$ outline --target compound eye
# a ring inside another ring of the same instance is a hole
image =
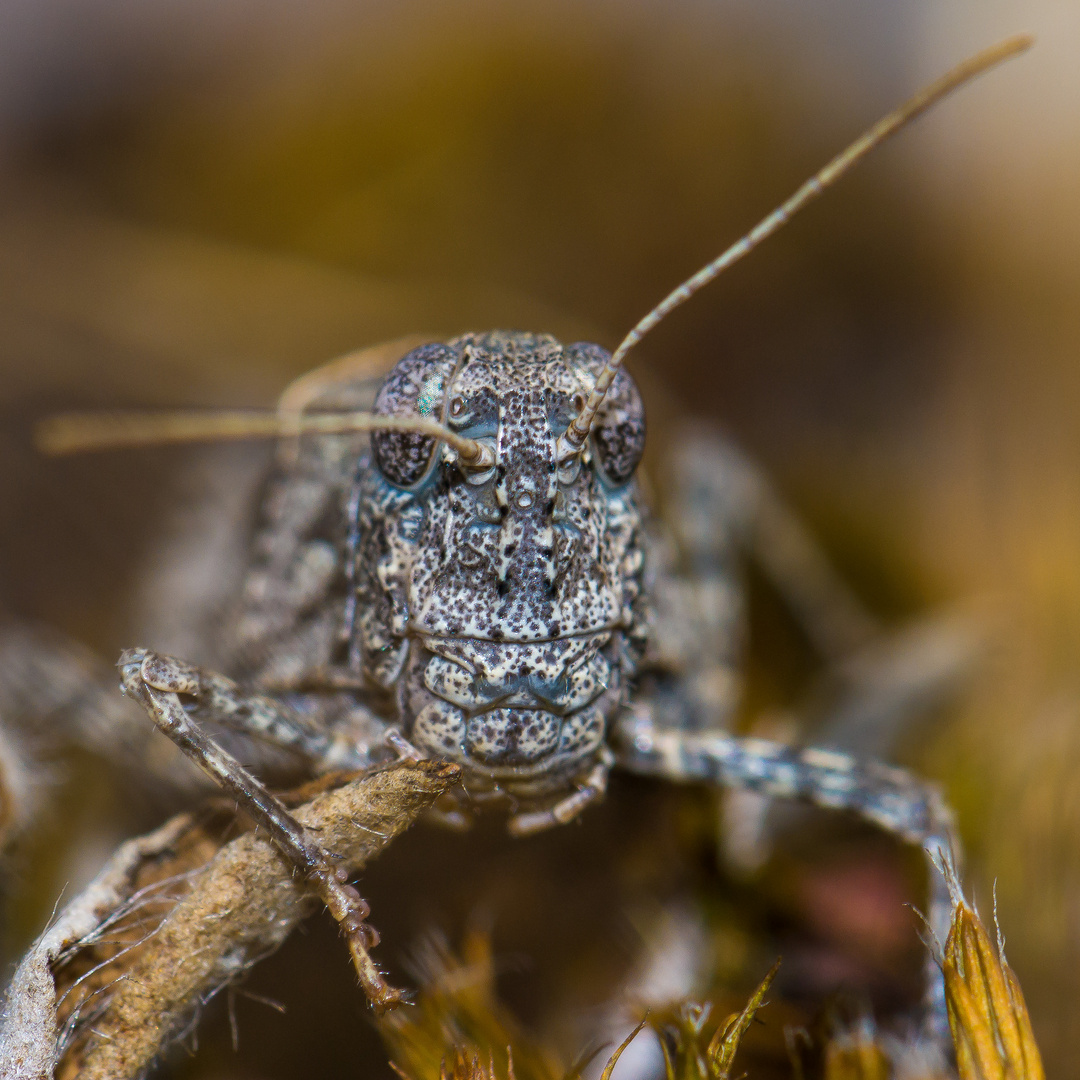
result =
[[[455,356],[451,349],[441,343],[418,347],[401,359],[390,374],[377,396],[374,411],[377,415],[401,417],[426,417],[442,421],[446,386],[454,366]],[[374,431],[370,437],[374,461],[381,474],[391,483],[400,487],[410,487],[420,482],[430,471],[438,444],[436,440],[418,433],[393,431]]]
[[[644,407],[639,391],[628,373],[620,371],[607,394],[598,414],[591,433],[599,467],[610,483],[617,486],[629,482],[644,453],[646,431]]]
[[[631,480],[644,452],[646,430],[644,406],[638,389],[629,373],[620,368],[603,402],[592,427],[591,436],[598,468],[606,480],[615,487]],[[599,346],[588,343],[577,343],[567,347],[568,360],[592,379],[596,378],[611,354]],[[574,401],[575,412],[580,412],[584,404],[584,395],[578,395]]]
[[[452,400],[450,406],[450,416],[456,419],[460,417],[465,412],[466,404],[465,399],[459,396],[455,396]]]

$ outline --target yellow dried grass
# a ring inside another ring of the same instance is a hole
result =
[[[1026,1005],[1018,980],[1006,961],[1001,940],[993,942],[975,910],[958,892],[954,892],[954,910],[951,928],[944,950],[943,964],[949,1020],[956,1052],[959,1080],[1045,1080],[1045,1074]]]

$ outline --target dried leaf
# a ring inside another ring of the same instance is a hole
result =
[[[19,966],[5,1000],[0,1045],[0,1076],[22,1080],[51,1080],[77,1076],[83,1080],[124,1080],[141,1074],[197,1010],[199,1004],[281,943],[316,902],[266,836],[250,831],[224,845],[202,819],[185,813],[150,836],[124,844],[93,884],[64,910]],[[444,763],[408,763],[367,774],[332,790],[306,789],[295,815],[305,825],[317,828],[322,841],[352,870],[364,866],[460,776],[458,768]]]
[[[710,1074],[713,1080],[729,1080],[733,1061],[741,1040],[757,1012],[763,1005],[765,996],[780,966],[779,958],[759,985],[741,1013],[728,1018],[722,1028],[718,1030],[709,1046],[707,1055],[710,1068]]]
[[[117,910],[132,893],[132,883],[141,864],[172,848],[180,834],[192,827],[191,815],[179,815],[154,833],[124,843],[85,891],[66,907],[40,937],[18,967],[5,993],[0,1021],[0,1075],[7,1080],[52,1080],[59,1057],[59,1028],[57,1017],[54,965],[81,942],[91,938],[111,912]]]
[[[614,1068],[623,1053],[641,1031],[647,1022],[647,1018],[641,1021],[630,1033],[616,1049],[609,1058],[601,1075],[601,1080],[610,1080]]]
[[[708,1037],[707,1032],[712,1002],[683,1001],[675,1008],[662,1013],[649,1021],[658,1034],[664,1055],[667,1080],[730,1080],[732,1065],[741,1040],[764,1001],[764,997],[779,968],[779,959],[766,975],[741,1012],[732,1014]]]
[[[945,946],[943,966],[950,1025],[956,1050],[960,1080],[1044,1080],[1045,1075],[1021,989],[1003,954],[991,939],[975,910],[964,899],[957,888],[953,892],[954,906],[952,926]]]

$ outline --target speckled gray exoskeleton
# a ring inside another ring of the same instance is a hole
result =
[[[329,365],[296,383],[261,429],[249,419],[232,432],[282,434],[240,598],[225,632],[228,677],[140,647],[119,661],[123,686],[161,728],[223,786],[307,876],[343,927],[367,996],[380,1009],[400,1000],[367,954],[375,939],[366,905],[321,845],[262,784],[202,731],[206,720],[301,752],[316,772],[365,768],[400,754],[460,763],[464,782],[434,810],[447,823],[465,825],[479,810],[502,810],[518,836],[570,821],[602,794],[613,766],[683,781],[705,781],[852,810],[940,859],[953,858],[949,813],[935,790],[902,771],[842,754],[727,734],[737,700],[742,616],[736,549],[753,548],[819,641],[840,640],[839,623],[859,618],[756,469],[717,434],[682,434],[676,447],[663,522],[646,508],[635,474],[645,446],[646,422],[640,393],[621,363],[627,351],[664,315],[773,231],[866,152],[955,86],[1023,46],[1015,40],[966,63],[871,130],[740,242],[667,298],[611,353],[592,343],[563,344],[546,334],[495,331],[403,348],[380,348]],[[108,441],[139,441],[139,424],[112,421]],[[227,424],[186,420],[178,432],[228,435]],[[937,886],[929,917],[938,929],[947,913]],[[941,1021],[940,997],[932,990],[934,1019]]]

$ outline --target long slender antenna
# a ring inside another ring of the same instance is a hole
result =
[[[565,455],[578,452],[585,442],[600,406],[627,353],[667,315],[788,222],[792,216],[820,195],[873,149],[926,111],[949,93],[996,65],[1027,50],[1035,42],[1031,35],[1018,35],[978,53],[920,91],[900,107],[877,122],[804,184],[786,201],[757,224],[751,231],[674,290],[633,327],[616,349],[598,376],[580,413],[571,423],[561,440]]]
[[[471,468],[487,468],[494,464],[492,451],[482,443],[461,436],[433,420],[425,418],[387,417],[364,412],[348,412],[282,416],[276,412],[234,411],[177,411],[169,412],[69,413],[49,417],[39,424],[35,433],[36,446],[47,455],[59,455],[123,447],[239,439],[289,437],[311,434],[329,435],[382,430],[413,432],[442,441],[456,451],[462,464]]]

